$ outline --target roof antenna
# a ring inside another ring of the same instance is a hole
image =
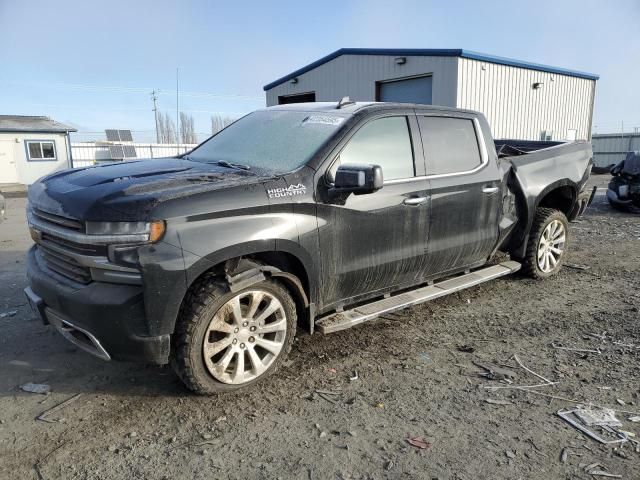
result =
[[[348,95],[341,98],[341,99],[338,103],[336,109],[340,109],[345,106],[351,105],[356,103],[355,101],[351,101]]]

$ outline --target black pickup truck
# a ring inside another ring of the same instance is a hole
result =
[[[559,271],[569,242],[568,222],[580,215],[589,203],[591,192],[584,191],[593,160],[589,142],[558,143],[507,140],[494,142],[486,119],[478,112],[408,104],[342,102],[314,103],[265,108],[245,116],[183,156],[69,170],[50,175],[30,187],[27,215],[34,244],[28,254],[28,287],[25,292],[36,314],[76,345],[101,358],[172,364],[188,388],[200,393],[226,392],[248,387],[274,371],[290,351],[297,327],[327,334],[371,320],[384,313],[436,298],[521,269],[540,279]],[[510,254],[510,260],[493,260],[498,250]]]

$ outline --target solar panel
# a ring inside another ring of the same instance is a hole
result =
[[[114,141],[133,142],[132,134],[131,130],[106,129],[105,131],[107,139],[107,141]]]
[[[133,142],[133,140],[131,130],[118,130],[120,139],[120,141]]]
[[[120,159],[124,158],[124,151],[123,146],[119,145],[111,145],[113,146],[109,146],[110,155],[112,159]]]
[[[125,145],[123,146],[124,156],[126,158],[135,158],[137,157],[137,153],[135,147],[132,145]]]
[[[106,136],[108,141],[120,141],[119,131],[115,129],[107,129],[105,130]]]

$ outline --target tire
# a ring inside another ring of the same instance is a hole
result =
[[[537,208],[528,240],[526,254],[523,260],[523,272],[536,279],[546,278],[556,274],[561,268],[567,249],[569,238],[568,220],[562,212],[549,208]]]
[[[188,388],[196,393],[205,395],[236,392],[247,389],[272,374],[286,358],[291,349],[296,330],[297,319],[295,303],[286,288],[277,281],[270,279],[254,284],[236,292],[231,292],[226,282],[215,276],[207,276],[193,286],[185,299],[178,321],[172,345],[173,349],[172,364],[177,374]]]

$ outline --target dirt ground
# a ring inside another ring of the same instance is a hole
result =
[[[585,216],[573,225],[568,267],[551,280],[535,281],[516,275],[485,284],[353,329],[326,336],[300,335],[284,368],[248,394],[204,398],[187,393],[169,368],[100,361],[76,349],[50,328],[33,319],[21,291],[26,285],[23,257],[31,242],[25,227],[24,199],[8,199],[8,220],[0,225],[0,315],[0,396],[0,479],[252,478],[337,479],[399,478],[454,479],[598,479],[584,471],[587,464],[625,479],[640,479],[640,445],[628,442],[619,448],[601,445],[564,422],[555,413],[574,404],[514,388],[485,389],[508,384],[478,376],[476,362],[492,362],[514,371],[513,385],[531,385],[543,382],[517,365],[514,355],[528,368],[557,384],[532,391],[612,407],[625,429],[640,435],[640,425],[627,419],[640,413],[640,216],[612,211],[601,193]],[[49,396],[24,392],[18,387],[27,382],[46,383],[52,387]],[[72,403],[50,416],[53,422],[35,420],[40,413],[80,393]],[[409,437],[426,440],[424,450],[406,442]],[[599,350],[601,354],[566,350],[556,347]],[[607,176],[593,177],[590,183],[606,185]],[[317,394],[317,390],[335,392],[330,395]],[[562,450],[569,454],[563,463]]]

